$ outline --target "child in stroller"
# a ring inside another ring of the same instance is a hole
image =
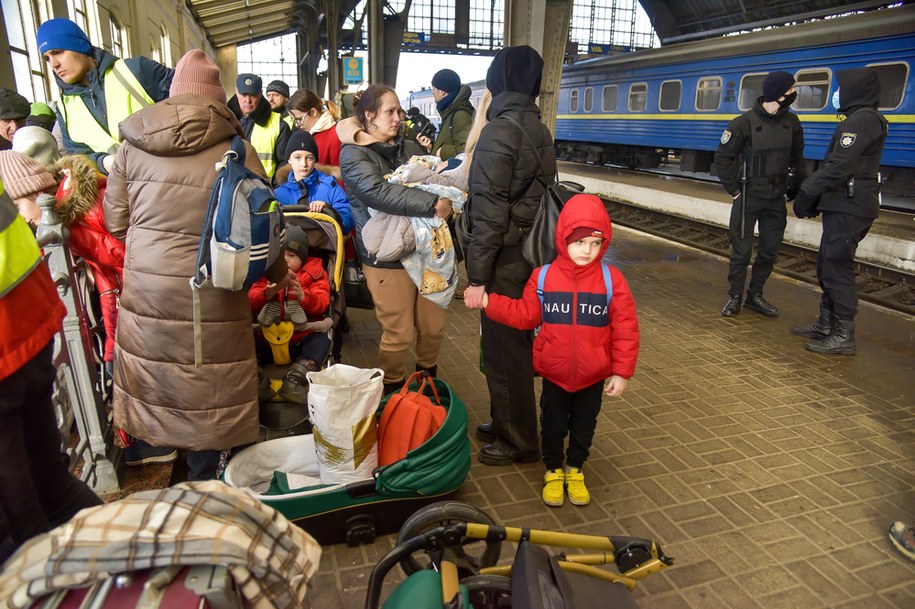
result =
[[[255,333],[255,347],[259,364],[274,363],[281,365],[291,364],[276,395],[287,401],[307,405],[307,372],[318,370],[326,358],[331,346],[331,339],[322,325],[315,326],[314,322],[323,320],[329,309],[331,300],[330,281],[321,259],[309,256],[309,241],[305,231],[297,225],[289,225],[287,229],[285,254],[289,272],[284,282],[270,283],[263,277],[251,287],[248,294],[252,309],[258,323]]]

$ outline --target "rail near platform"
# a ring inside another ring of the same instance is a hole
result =
[[[637,206],[630,203],[602,197],[614,223],[725,257],[730,256],[730,241],[725,227]],[[915,315],[915,275],[869,263],[856,261],[856,276],[860,299],[911,315]],[[788,243],[782,243],[774,271],[803,281],[816,284],[816,250]]]

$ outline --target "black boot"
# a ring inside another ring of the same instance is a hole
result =
[[[734,296],[729,294],[729,299],[721,310],[721,315],[727,317],[735,316],[741,311],[741,299],[740,295]]]
[[[855,334],[855,322],[852,320],[836,320],[836,324],[831,334],[821,340],[809,342],[806,346],[807,349],[818,353],[831,354],[855,355],[856,351]]]
[[[417,364],[415,367],[417,372],[426,371],[430,377],[435,378],[437,375],[437,364],[430,367],[425,368]]]
[[[836,320],[832,311],[825,307],[821,306],[819,310],[819,315],[817,320],[810,324],[794,326],[790,329],[791,333],[796,335],[818,340],[821,340],[830,335],[834,328]]]
[[[383,383],[383,394],[385,396],[398,391],[404,386],[404,380],[388,383]]]
[[[777,317],[779,314],[779,309],[769,303],[763,298],[761,293],[753,294],[748,293],[746,299],[743,304],[744,307],[758,312],[769,317]]]

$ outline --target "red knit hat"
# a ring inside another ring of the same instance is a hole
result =
[[[53,192],[57,187],[57,182],[52,174],[43,166],[31,158],[15,151],[9,150],[0,152],[0,178],[6,191],[12,199],[16,199],[45,192]]]
[[[170,97],[188,93],[200,95],[223,104],[227,102],[226,92],[220,80],[220,70],[206,55],[201,49],[193,49],[185,54],[179,61],[176,67],[169,93]]]
[[[606,239],[606,238],[603,232],[597,229],[588,227],[578,227],[573,230],[566,239],[566,244],[568,245],[585,238],[594,237],[602,239]]]

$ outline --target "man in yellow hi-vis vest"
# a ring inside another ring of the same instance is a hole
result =
[[[2,466],[0,487],[0,564],[25,541],[65,522],[81,509],[102,504],[100,500],[88,486],[69,472],[67,457],[61,451],[61,441],[52,400],[52,392],[56,374],[53,362],[53,340],[60,330],[66,311],[40,253],[39,248],[30,228],[18,212],[0,182],[0,462]]]
[[[237,94],[228,101],[228,106],[235,114],[240,123],[245,136],[256,150],[268,177],[272,180],[276,174],[277,169],[286,164],[285,148],[291,133],[290,126],[283,120],[280,114],[272,110],[270,104],[262,92],[262,79],[254,74],[242,73],[236,79]]]
[[[57,109],[64,147],[72,154],[84,154],[93,160],[104,174],[108,174],[114,159],[112,155],[119,143],[118,124],[136,111],[168,97],[173,72],[170,68],[144,57],[120,59],[93,45],[80,27],[69,19],[57,18],[44,22],[36,32],[39,51],[55,74],[62,97]]]

